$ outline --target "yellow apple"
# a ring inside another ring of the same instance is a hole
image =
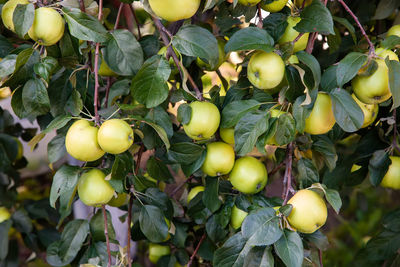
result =
[[[68,131],[66,135],[65,144],[67,152],[73,157],[81,161],[94,161],[102,157],[105,153],[100,147],[97,140],[98,128],[94,127],[92,123],[86,120],[78,120],[72,124]]]
[[[387,37],[392,36],[396,36],[400,37],[400,25],[395,25],[393,26],[389,29],[387,33]]]
[[[56,44],[62,37],[64,33],[65,22],[61,15],[54,9],[46,7],[41,7],[35,10],[35,15],[32,27],[29,29],[28,33],[29,37],[40,44],[40,45],[49,46]]]
[[[293,28],[301,21],[301,17],[295,17],[291,16],[287,18],[288,25],[284,33],[278,42],[281,45],[285,44],[285,43],[294,41],[297,37],[300,34]],[[307,43],[308,43],[309,33],[304,33],[301,37],[294,45],[293,52],[295,53],[302,50],[306,49]]]
[[[246,6],[253,6],[259,3],[262,0],[238,0],[238,3]]]
[[[229,176],[230,181],[234,187],[234,188],[243,193],[248,194],[254,194],[260,192],[265,186],[268,180],[268,176],[266,168],[262,162],[253,157],[246,156],[241,158],[236,161],[232,170]]]
[[[387,172],[383,178],[381,185],[383,187],[395,189],[400,189],[400,157],[392,156],[390,158],[392,162]]]
[[[305,5],[303,6],[307,6],[311,4],[313,0],[296,0],[294,1],[296,6],[300,8],[302,7],[304,1],[306,1]]]
[[[261,5],[262,9],[266,10],[267,11],[272,13],[281,11],[285,6],[287,4],[288,0],[274,0],[274,1],[268,4],[263,4]]]
[[[231,145],[222,142],[207,143],[207,151],[206,156],[204,162],[202,166],[202,171],[209,176],[219,176],[227,174],[231,171],[234,165],[235,159],[235,153]]]
[[[112,198],[114,194],[114,190],[111,186],[109,182],[105,179],[106,175],[102,171],[98,169],[91,169],[83,174],[79,179],[78,184],[78,194],[81,201],[85,204],[89,206],[99,207],[100,206],[108,203]]]
[[[214,135],[217,130],[219,126],[220,120],[220,113],[218,109],[213,103],[207,102],[194,101],[190,104],[191,110],[191,117],[189,123],[183,125],[184,130],[187,135],[191,138],[195,140],[205,140],[209,139]]]
[[[231,218],[230,223],[232,227],[236,230],[236,229],[240,228],[244,220],[248,214],[248,212],[246,212],[240,209],[235,205],[234,205],[231,212]]]
[[[24,5],[29,4],[29,1],[27,0],[9,0],[11,1],[7,1],[2,8],[2,20],[5,27],[10,30],[14,32],[15,32],[13,20],[13,13],[15,9],[18,4]]]
[[[288,202],[288,204],[292,204],[293,208],[290,214],[287,218],[290,225],[298,231],[304,233],[312,233],[314,232],[324,225],[327,219],[327,208],[325,202],[320,195],[313,191],[304,189],[297,192]]]
[[[98,142],[103,151],[113,154],[119,154],[124,152],[129,149],[132,144],[134,140],[134,136],[133,131],[129,124],[125,121],[120,119],[112,119],[104,122],[101,126],[98,132]]]
[[[10,97],[12,93],[10,88],[8,87],[4,87],[0,88],[0,99],[4,99],[9,97],[9,95]]]
[[[235,142],[234,137],[234,129],[233,127],[231,128],[220,128],[219,133],[222,140],[226,143],[231,144],[229,145],[234,145]]]
[[[168,246],[151,243],[149,245],[149,260],[154,264],[156,264],[161,257],[164,256],[170,255],[170,247]]]
[[[120,207],[127,204],[128,202],[128,194],[126,193],[119,193],[116,198],[114,195],[111,200],[107,203],[107,205],[115,207]]]
[[[197,186],[193,188],[189,191],[187,198],[187,203],[188,203],[193,199],[195,198],[197,194],[204,191],[205,189],[205,187],[203,186]]]
[[[299,62],[299,60],[297,56],[295,55],[291,55],[288,60],[288,63],[293,64],[298,64]]]
[[[363,124],[361,128],[364,128],[372,124],[375,120],[378,114],[379,108],[378,104],[366,104],[362,102],[353,94],[352,93],[352,97],[361,109],[363,112],[364,116],[364,120]]]
[[[11,218],[11,215],[7,208],[3,207],[0,207],[0,223],[1,223]]]
[[[355,172],[361,169],[362,167],[362,166],[355,164],[353,164],[351,169],[351,173]]]
[[[276,109],[272,109],[270,112],[272,118],[279,118],[279,116],[285,113],[286,113],[286,112]],[[273,136],[267,140],[266,141],[265,145],[269,145],[278,146],[277,141],[276,143],[275,135]]]
[[[225,45],[225,41],[220,39],[218,39],[218,47],[219,57],[218,64],[213,68],[211,68],[211,65],[203,61],[202,59],[198,58],[197,57],[196,64],[200,67],[205,69],[208,71],[212,71],[216,70],[225,62],[226,58],[226,54],[224,49]]]
[[[195,14],[198,9],[200,5],[201,0],[179,0],[181,1],[173,0],[149,0],[150,7],[156,15],[168,21],[174,21],[186,19],[191,18]]]
[[[382,59],[386,59],[386,57],[389,57],[390,60],[394,60],[399,61],[398,55],[394,52],[390,50],[379,47],[379,48],[376,49],[375,52],[378,56],[384,58]]]
[[[19,160],[23,157],[23,153],[24,151],[23,146],[19,139],[15,137],[12,138],[16,141],[18,147],[16,159],[15,157],[15,160]]]
[[[247,69],[247,73],[249,81],[256,87],[260,89],[270,89],[274,88],[280,84],[284,77],[285,71],[285,64],[280,56],[273,52],[267,53],[263,51],[257,51],[250,59]]]
[[[311,134],[315,135],[324,134],[328,132],[332,129],[336,122],[333,111],[331,98],[327,93],[319,92],[314,105],[311,113],[306,120],[305,127],[304,131]]]

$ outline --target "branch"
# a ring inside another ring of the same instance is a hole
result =
[[[190,267],[198,251],[206,236],[206,233],[204,233],[199,242],[194,252],[190,258],[189,263],[188,261],[187,267]]]
[[[319,259],[320,267],[323,267],[322,253],[321,249],[318,249]]]
[[[173,190],[170,196],[172,198],[185,184],[191,181],[194,177],[195,176],[192,176],[190,177],[186,180],[180,184],[180,185]]]
[[[102,205],[102,209],[104,220],[104,232],[105,234],[107,247],[108,261],[107,267],[111,267],[111,257],[110,244],[108,232],[108,222],[106,210],[105,205]]]
[[[107,77],[106,92],[105,99],[105,103],[104,104],[106,109],[108,107],[109,93],[111,85],[111,77]]]
[[[100,120],[99,117],[98,108],[99,96],[99,81],[98,74],[99,66],[98,68],[99,55],[100,43],[96,43],[95,56],[94,64],[95,64],[94,68],[95,76],[95,84],[94,101],[95,121],[95,122],[98,126]],[[102,17],[103,0],[99,0],[99,7],[98,20],[101,21]]]
[[[118,27],[119,23],[122,10],[122,9],[124,5],[125,4],[121,2],[119,6],[119,7],[115,23],[114,28],[115,31]]]
[[[287,204],[289,193],[292,188],[292,179],[291,181],[292,175],[292,171],[293,151],[293,143],[290,143],[287,148],[285,162],[286,166],[283,183],[284,183],[284,188],[282,196],[283,200],[284,198],[283,206]]]
[[[397,114],[396,109],[393,110],[394,124],[394,132],[393,137],[392,146],[399,154],[400,152],[400,147],[398,146],[397,139],[398,132],[397,131]]]
[[[79,0],[79,2],[80,10],[85,13],[86,12],[84,2],[84,0]]]
[[[299,42],[299,39],[306,33],[299,33],[299,34],[292,42],[293,44],[297,42],[298,40]]]
[[[272,176],[273,175],[277,172],[285,165],[285,161],[282,162],[278,165],[270,172],[268,173],[268,177]]]
[[[317,38],[318,34],[317,32],[313,32],[310,37],[307,44],[306,51],[309,54],[311,54],[313,50],[315,41]]]
[[[134,17],[137,27],[138,35],[139,39],[141,39],[141,36],[140,25],[137,17],[133,6],[131,5],[133,4],[129,4],[129,6]]]
[[[259,20],[257,24],[257,27],[261,29],[263,28],[263,21],[261,8],[261,4],[259,3],[257,4],[258,14],[258,18]]]

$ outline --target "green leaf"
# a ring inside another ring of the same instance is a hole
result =
[[[202,199],[205,206],[212,212],[216,212],[220,207],[222,203],[220,199],[219,198],[219,179],[215,177],[206,177],[206,183],[205,188]]]
[[[159,181],[173,181],[173,178],[168,168],[163,161],[157,159],[153,156],[148,159],[146,166],[146,169],[150,177],[151,177]]]
[[[47,148],[47,156],[50,163],[54,163],[59,160],[66,155],[65,140],[65,136],[60,134],[58,135],[57,135],[48,143]]]
[[[104,234],[105,229],[104,222],[104,216],[102,210],[103,209],[98,209],[98,210],[93,216],[90,220],[90,231],[91,235],[95,242],[96,241],[106,241],[105,232]],[[115,231],[112,222],[111,213],[107,210],[106,209],[107,219],[107,224],[108,234],[110,239],[115,239]]]
[[[267,246],[269,247],[255,247],[251,248],[251,249],[247,255],[244,262],[243,267],[274,267],[274,258],[272,254],[271,247]]]
[[[372,19],[375,20],[379,20],[388,18],[393,12],[393,10],[395,10],[400,6],[400,2],[395,0],[381,0],[378,5],[375,11],[375,14]]]
[[[319,153],[323,156],[323,159],[330,171],[332,171],[336,166],[336,162],[338,158],[335,147],[331,140],[326,136],[322,135],[315,137],[316,140],[313,141],[312,148],[315,151]]]
[[[355,33],[355,29],[353,25],[345,18],[344,18],[333,16],[333,20],[343,25],[348,31],[352,37],[354,43],[356,44],[357,42],[357,38]]]
[[[284,230],[284,232],[280,239],[273,245],[277,254],[282,260],[286,266],[297,267],[301,267],[303,262],[304,255],[303,248],[303,244],[301,239],[298,233],[287,230]]]
[[[33,224],[31,219],[28,214],[27,211],[21,208],[12,214],[12,217],[11,217],[14,224],[14,226],[17,230],[19,232],[27,234],[33,231]]]
[[[39,52],[31,48],[27,48],[19,53],[16,60],[15,68],[14,72],[11,76],[2,86],[7,86],[11,88],[16,88],[20,86],[33,77],[34,72],[33,67],[39,60]]]
[[[319,181],[319,174],[317,169],[311,160],[310,160],[306,158],[301,158],[298,162],[297,168],[299,173],[298,178],[300,182],[300,186],[301,188],[305,188],[312,185],[314,183],[318,183]]]
[[[388,154],[385,150],[378,150],[373,153],[373,155],[369,161],[369,167],[368,165],[370,181],[373,186],[378,186],[387,172],[389,167],[391,163],[391,161]]]
[[[357,52],[352,52],[348,54],[339,62],[337,69],[336,76],[337,74],[337,82],[339,86],[340,87],[341,87],[355,77],[362,66],[363,66],[367,59],[367,55]]]
[[[133,75],[138,72],[143,63],[143,52],[140,45],[134,36],[130,31],[123,29],[119,30],[116,30],[111,33],[111,38],[107,42],[103,52],[103,57],[110,69],[116,73],[120,75],[128,76]]]
[[[146,105],[147,108],[151,108],[156,106],[160,104],[166,100],[168,96],[169,90],[166,82],[170,76],[171,70],[168,62],[160,55],[156,55],[146,60],[142,67],[133,79],[131,86],[131,91],[134,99],[141,103]]]
[[[286,113],[280,115],[277,121],[277,129],[275,133],[275,138],[278,145],[284,145],[288,144],[294,140],[296,133],[296,129],[295,122],[291,114],[290,113]]]
[[[4,78],[10,75],[14,72],[16,63],[17,55],[13,54],[10,54],[3,58],[0,62],[0,78]]]
[[[277,41],[281,38],[285,31],[288,25],[287,19],[287,15],[283,13],[279,12],[275,13],[270,13],[267,17],[263,19],[263,28],[272,36],[275,41]]]
[[[50,100],[45,86],[41,80],[37,79],[32,79],[27,81],[22,90],[22,99],[23,105],[25,109],[30,115],[35,116],[46,114],[50,109]]]
[[[8,251],[9,235],[9,231],[12,225],[12,221],[11,220],[7,220],[0,223],[0,247],[2,248],[0,251],[0,261],[2,261],[7,257]]]
[[[12,44],[8,39],[1,35],[0,36],[0,57],[4,59],[7,55],[10,55],[10,52],[15,49],[14,48]]]
[[[42,62],[37,63],[34,65],[34,69],[35,73],[45,80],[48,83],[50,81],[50,77],[56,69],[58,66],[58,60],[52,57],[45,57],[45,58],[40,61]]]
[[[329,92],[333,89],[338,87],[337,79],[336,74],[337,76],[337,70],[338,66],[336,65],[334,65],[327,68],[322,75],[321,82],[321,84],[320,84],[323,91],[328,92]]]
[[[302,105],[303,102],[305,101],[306,97],[305,95],[298,97],[293,105],[293,116],[295,119],[296,124],[296,128],[299,133],[304,133],[305,124],[306,118],[308,118],[311,113],[312,109],[310,109]]]
[[[246,239],[241,232],[239,232],[229,238],[222,246],[215,251],[213,261],[213,265],[216,267],[242,267],[246,256],[250,250],[252,246],[246,245]]]
[[[156,242],[156,243],[164,241],[167,237],[168,233],[168,227],[166,223],[165,218],[162,212],[158,207],[150,205],[143,205],[140,211],[139,218],[140,228],[144,235],[152,242]]]
[[[332,15],[327,7],[319,0],[314,1],[308,6],[300,13],[301,21],[293,28],[299,32],[319,32],[325,34],[334,34],[333,23]]]
[[[172,137],[174,133],[171,118],[169,114],[165,109],[160,106],[158,106],[149,111],[145,118],[151,120],[158,125],[162,127],[165,131],[168,138]]]
[[[29,3],[30,4],[17,4],[17,5],[14,10],[12,17],[13,22],[15,31],[22,39],[31,27],[34,21],[35,9],[33,4]]]
[[[381,47],[385,49],[389,49],[389,50],[393,49],[400,44],[400,37],[395,35],[392,35],[385,38],[385,39],[381,41]]]
[[[182,142],[184,143],[176,143],[172,145],[171,146],[167,154],[168,155],[168,159],[172,161],[173,162],[185,164],[190,164],[196,161],[202,154],[205,149],[201,146],[196,144],[187,142]]]
[[[179,106],[177,116],[178,121],[182,124],[187,124],[190,122],[191,116],[192,111],[191,106],[185,103]]]
[[[325,192],[325,196],[330,205],[331,205],[338,215],[342,204],[342,203],[339,192],[335,190],[331,189],[326,189]]]
[[[257,101],[252,99],[248,100],[242,100],[234,101],[225,106],[226,107],[222,110],[222,114],[221,123],[220,127],[225,128],[230,128],[236,125],[237,122],[245,115],[250,111],[258,109],[261,104]]]
[[[311,234],[309,234],[303,235],[303,237],[306,241],[311,243],[312,244],[317,248],[323,251],[327,250],[329,246],[329,242],[327,237],[319,230],[318,230]]]
[[[249,27],[238,30],[240,31],[235,32],[228,42],[225,46],[225,51],[226,53],[234,51],[249,50],[262,50],[266,52],[271,52],[273,49],[274,42],[273,38],[269,35],[267,31],[256,27]]]
[[[313,76],[314,84],[315,85],[311,88],[309,89],[313,90],[317,88],[318,88],[319,85],[321,80],[321,68],[319,63],[315,57],[303,51],[300,51],[296,53],[296,54],[300,62],[301,62],[307,66],[311,71]]]
[[[400,63],[397,61],[387,59],[386,57],[385,62],[388,67],[389,71],[389,87],[392,94],[393,101],[393,105],[392,106],[391,111],[395,109],[400,106]]]
[[[83,108],[83,101],[81,97],[81,95],[78,90],[74,89],[73,89],[70,96],[67,101],[65,105],[65,111],[75,116],[79,116]]]
[[[215,243],[216,243],[224,239],[226,236],[228,232],[227,230],[218,223],[218,219],[216,215],[214,213],[208,220],[206,224],[206,231],[209,238]]]
[[[112,85],[110,89],[108,102],[108,106],[111,106],[120,96],[124,95],[128,95],[130,92],[130,87],[131,81],[127,79],[123,79],[116,82]]]
[[[157,133],[161,139],[164,143],[167,149],[171,148],[170,147],[170,142],[169,142],[167,134],[165,130],[160,126],[154,123],[150,122],[146,120],[141,121],[154,129]]]

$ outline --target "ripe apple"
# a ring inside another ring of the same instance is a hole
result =
[[[7,97],[11,96],[12,92],[10,88],[8,87],[4,87],[0,88],[0,100],[2,99],[9,98]]]
[[[352,93],[352,97],[359,106],[363,112],[364,116],[364,120],[363,124],[361,128],[364,128],[372,124],[375,120],[378,114],[379,108],[378,104],[366,104],[362,102],[353,94]]]
[[[313,0],[296,0],[294,1],[296,6],[300,8],[302,7],[304,1],[306,1],[305,5],[303,6],[307,6],[311,4]]]
[[[400,25],[395,25],[393,26],[389,29],[387,33],[387,37],[392,36],[392,35],[395,36],[399,36],[400,38]]]
[[[285,44],[285,43],[294,41],[299,34],[294,28],[301,20],[301,19],[302,18],[298,17],[289,16],[287,19],[288,25],[284,33],[278,42],[281,45]],[[304,33],[301,37],[294,45],[293,52],[295,53],[302,50],[306,49],[307,43],[308,43],[309,33]]]
[[[231,218],[230,223],[232,227],[236,230],[236,229],[240,228],[244,220],[248,214],[248,212],[246,212],[240,209],[235,205],[234,205],[231,212]]]
[[[33,23],[31,27],[28,32],[29,37],[40,44],[40,45],[49,46],[53,45],[59,41],[62,37],[64,33],[65,22],[61,15],[55,10],[51,8],[45,7],[41,7],[36,9]]]
[[[399,61],[397,54],[390,50],[379,47],[379,48],[376,49],[375,52],[378,56],[384,58],[382,59],[386,59],[386,57],[389,57],[390,60],[394,60]]]
[[[392,156],[390,158],[392,162],[390,166],[381,183],[382,188],[383,187],[395,189],[400,189],[400,157]]]
[[[15,157],[15,160],[20,160],[23,156],[23,152],[24,152],[22,143],[21,143],[19,139],[15,137],[12,138],[16,141],[18,147],[16,159]]]
[[[183,127],[186,134],[191,138],[195,140],[205,140],[209,139],[214,135],[217,130],[219,126],[220,120],[220,113],[218,109],[213,103],[207,102],[194,101],[190,104],[191,110],[191,118],[188,124],[184,124]]]
[[[288,1],[289,0],[274,0],[274,1],[268,4],[262,4],[261,6],[264,10],[272,13],[277,12],[278,12],[284,8]]]
[[[129,149],[132,144],[134,140],[134,136],[133,131],[129,124],[125,121],[120,119],[112,119],[104,122],[101,126],[98,132],[98,142],[103,151],[113,154],[119,154],[124,152]]]
[[[2,15],[1,13],[3,23],[6,28],[14,32],[15,32],[13,20],[13,13],[15,9],[18,4],[24,5],[29,4],[29,1],[27,0],[10,0],[5,3],[2,9]]]
[[[246,6],[253,6],[259,3],[262,0],[238,0],[238,3]]]
[[[236,161],[232,170],[230,174],[229,179],[233,186],[239,191],[246,194],[254,194],[260,192],[265,186],[267,182],[268,178],[267,170],[263,163],[262,163],[253,157],[246,156],[241,158]]]
[[[272,118],[279,118],[279,116],[285,113],[287,113],[278,109],[272,109],[270,112]],[[267,140],[266,141],[265,145],[269,145],[278,146],[277,141],[276,143],[275,135],[273,136]]]
[[[306,120],[305,127],[304,131],[313,135],[324,134],[328,132],[332,129],[336,122],[333,111],[331,98],[327,93],[319,92],[316,99],[314,106],[310,115]]]
[[[210,176],[219,176],[227,174],[231,171],[234,165],[235,159],[235,153],[231,145],[221,142],[207,143],[207,151],[206,156],[204,162],[202,166],[202,171],[206,174]]]
[[[0,223],[1,223],[11,218],[11,215],[7,208],[3,207],[0,207]]]
[[[325,202],[320,195],[313,191],[304,189],[297,192],[288,202],[288,204],[292,204],[293,208],[290,214],[287,218],[290,225],[298,231],[304,233],[312,233],[314,232],[324,225],[327,219],[327,208]]]
[[[86,120],[81,120],[75,121],[69,129],[66,135],[65,144],[67,152],[73,157],[81,161],[94,161],[102,157],[105,153],[100,147],[97,140],[98,128],[94,127],[92,123]]]
[[[81,201],[85,204],[89,206],[99,207],[100,206],[106,204],[111,200],[114,195],[114,190],[110,184],[107,180],[105,180],[106,175],[102,171],[98,169],[91,169],[83,174],[79,179],[78,184],[78,194]]]
[[[218,64],[213,68],[211,68],[211,65],[205,62],[200,58],[197,58],[196,63],[200,68],[203,68],[208,71],[214,71],[216,70],[225,62],[226,58],[226,54],[224,49],[225,45],[225,41],[220,39],[218,39],[218,47],[219,57]]]
[[[373,74],[369,76],[365,76],[357,75],[352,81],[352,85],[354,93],[361,102],[368,104],[379,104],[387,100],[391,97],[391,93],[389,87],[388,67],[386,65],[384,60],[380,59],[376,59],[378,66],[376,70]]]
[[[229,145],[234,145],[235,142],[234,137],[234,129],[233,127],[231,128],[220,128],[219,133],[222,140],[226,143],[231,144]]]
[[[260,89],[271,89],[279,85],[284,78],[285,70],[285,65],[281,57],[275,53],[271,52],[267,53],[263,51],[257,51],[250,59],[247,69],[248,78],[251,83],[256,87]]]
[[[149,260],[154,264],[156,264],[161,257],[164,256],[170,255],[170,247],[168,246],[151,243],[149,245]]]
[[[298,64],[299,62],[299,60],[297,56],[295,55],[291,55],[288,60],[288,63],[293,64]]]
[[[204,191],[205,189],[205,187],[203,186],[197,186],[193,188],[189,191],[187,198],[187,203],[188,203],[193,199],[195,198],[198,193]]]
[[[201,0],[182,0],[178,1],[174,0],[149,0],[150,7],[156,15],[168,21],[174,21],[186,19],[191,18],[195,14],[198,9],[200,5]]]
[[[116,198],[114,195],[111,200],[106,204],[113,207],[120,207],[127,204],[128,202],[128,194],[126,193],[119,193]]]

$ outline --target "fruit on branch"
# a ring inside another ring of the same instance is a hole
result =
[[[0,100],[2,99],[9,98],[7,97],[11,96],[12,93],[10,88],[8,87],[4,87],[0,88]]]
[[[261,4],[262,9],[266,10],[267,11],[272,13],[281,11],[286,5],[288,1],[289,0],[274,0],[270,3],[266,4]]]
[[[274,88],[280,84],[284,77],[285,71],[285,65],[281,57],[275,53],[271,52],[257,51],[250,59],[247,69],[247,73],[249,81],[256,87],[260,89],[270,89]]]
[[[98,207],[102,205],[106,204],[111,200],[114,195],[114,190],[111,186],[109,182],[105,179],[106,175],[102,171],[98,169],[92,169],[82,174],[79,179],[77,188],[79,197],[82,202],[87,205],[90,206]]]
[[[399,61],[397,54],[392,51],[388,49],[385,49],[380,47],[376,49],[375,52],[378,56],[384,58],[382,59],[386,59],[386,57],[389,57],[390,60],[394,60]]]
[[[231,144],[229,145],[234,145],[235,142],[234,137],[234,129],[233,127],[231,128],[220,128],[219,133],[222,140],[226,143]]]
[[[59,41],[62,37],[64,33],[65,22],[61,15],[55,10],[51,8],[45,7],[41,7],[36,9],[33,23],[31,27],[28,32],[29,37],[40,44],[40,45],[49,46],[53,45]]]
[[[272,118],[279,118],[279,116],[285,113],[287,113],[278,109],[272,109],[270,112]],[[265,145],[270,145],[277,146],[280,144],[277,144],[275,137],[275,135],[271,137],[267,140],[266,139]]]
[[[23,152],[24,152],[22,143],[21,143],[19,139],[15,137],[12,138],[16,141],[18,147],[17,154],[16,158],[15,159],[16,161],[21,159],[23,156]]]
[[[187,135],[191,138],[195,140],[205,140],[209,139],[214,135],[217,130],[219,126],[220,120],[220,113],[217,107],[213,104],[209,102],[194,101],[190,104],[191,110],[191,117],[189,123],[183,125],[184,130]]]
[[[303,6],[307,6],[311,4],[313,0],[294,0],[295,5],[300,8],[302,7],[304,1],[306,1],[305,5]]]
[[[93,126],[93,123],[82,119],[74,122],[67,132],[65,142],[66,149],[69,154],[76,159],[82,161],[94,161],[102,157],[105,153],[99,146],[97,137],[98,133],[98,128]]]
[[[249,213],[240,209],[235,205],[232,208],[231,212],[231,216],[230,223],[232,227],[236,230],[236,229],[240,228],[244,220],[248,214]]]
[[[3,207],[0,207],[0,223],[1,223],[11,218],[11,215],[7,208]]]
[[[205,159],[201,169],[206,174],[209,176],[219,176],[228,174],[232,169],[234,165],[235,159],[235,153],[231,145],[221,142],[207,143],[207,150]]]
[[[267,182],[268,178],[267,170],[263,163],[253,157],[247,156],[236,160],[233,168],[229,176],[229,179],[234,188],[243,193],[248,194],[254,194],[260,192],[265,186]]]
[[[119,154],[124,152],[130,148],[133,143],[134,139],[134,134],[132,129],[129,124],[125,121],[120,119],[112,119],[104,122],[98,131],[98,142],[103,151],[113,154]]]
[[[119,193],[116,198],[114,195],[111,200],[107,203],[107,205],[115,207],[120,207],[127,204],[128,202],[128,194],[126,193]]]
[[[324,225],[327,219],[327,208],[325,202],[321,196],[315,192],[311,190],[304,189],[297,192],[287,203],[293,206],[292,210],[290,214],[287,218],[290,225],[298,231],[304,233],[312,233],[314,232]]]
[[[379,184],[383,187],[395,189],[400,189],[400,157],[395,156],[391,156],[390,158],[392,162],[387,172],[383,178],[381,184]]]
[[[284,43],[292,42],[297,38],[300,33],[293,28],[301,21],[301,17],[297,17],[289,16],[287,19],[288,25],[286,28],[284,33],[278,42],[281,45],[286,44]],[[305,50],[307,46],[309,35],[309,33],[304,33],[300,38],[300,39],[295,42],[294,45],[293,49],[293,53],[295,53],[299,51]]]
[[[170,255],[170,247],[168,246],[151,243],[149,245],[149,260],[154,264],[156,264],[161,257],[164,256]]]
[[[156,15],[168,21],[176,21],[191,18],[195,14],[198,9],[200,5],[201,0],[179,0],[181,1],[173,0],[149,0],[150,7]]]
[[[361,128],[364,128],[372,124],[375,120],[378,114],[379,108],[378,104],[366,104],[362,102],[353,94],[352,93],[352,97],[361,109],[363,112],[364,116],[364,120],[363,124]]]
[[[29,4],[29,1],[27,0],[11,0],[7,2],[3,5],[2,12],[1,14],[3,23],[6,28],[14,32],[15,32],[13,20],[13,13],[15,9],[18,4],[23,5]]]
[[[332,129],[336,122],[333,111],[331,97],[327,94],[319,91],[311,113],[305,122],[305,127],[304,131],[311,134],[315,135],[324,134],[328,132]]]
[[[400,25],[395,25],[391,27],[388,31],[386,36],[388,37],[391,36],[396,36],[400,37]]]
[[[238,3],[246,6],[253,6],[259,3],[262,0],[238,0]]]
[[[218,49],[219,55],[218,64],[213,68],[211,68],[211,65],[205,62],[200,58],[197,58],[196,60],[196,64],[201,68],[203,68],[208,71],[214,71],[216,70],[225,62],[226,58],[226,54],[224,49],[225,45],[225,41],[220,39],[218,39]]]
[[[205,189],[205,187],[203,186],[197,186],[193,188],[189,191],[187,198],[187,203],[188,203],[197,196],[197,194],[204,191]]]

